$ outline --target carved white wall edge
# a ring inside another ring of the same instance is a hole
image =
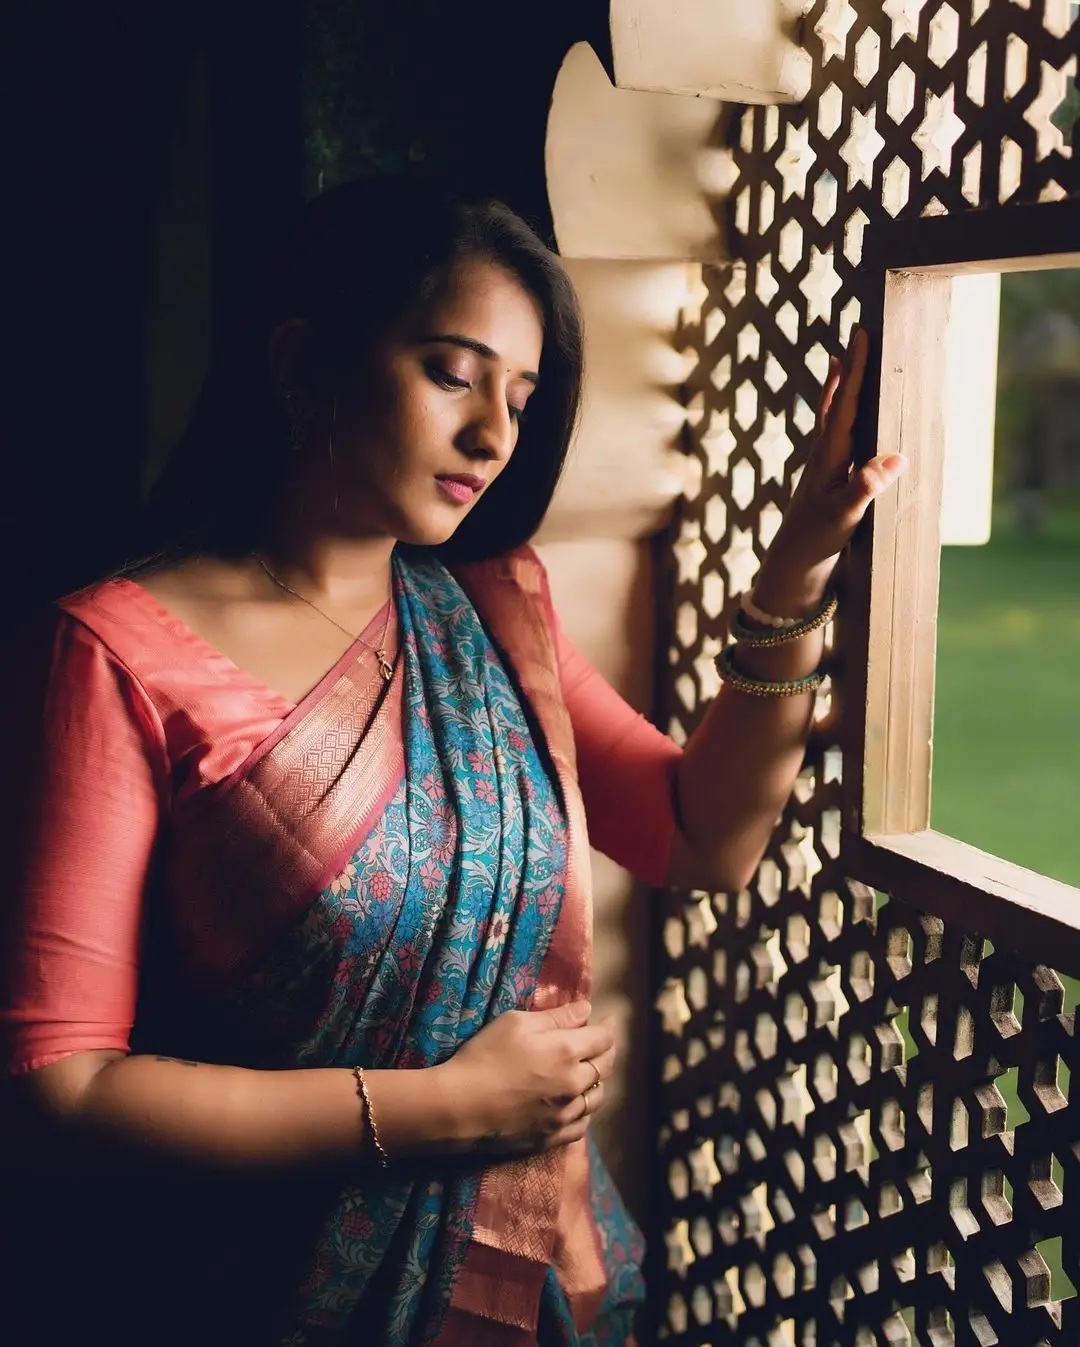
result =
[[[598,852],[593,853],[594,952],[592,998],[595,1016],[615,1016],[619,1046],[614,1073],[607,1086],[605,1107],[597,1116],[594,1135],[627,1203],[640,1221],[646,1218],[648,1159],[652,1152],[646,1104],[640,1085],[647,1071],[646,1032],[650,1001],[648,958],[650,932],[649,895],[637,887],[631,876]],[[641,541],[586,537],[541,545],[540,551],[549,573],[554,602],[569,638],[602,675],[633,706],[647,715],[651,711],[655,640],[655,594],[649,545]]]
[[[578,43],[567,54],[555,83],[547,129],[545,154],[548,193],[561,255],[574,258],[724,261],[726,257],[722,204],[734,177],[731,158],[718,133],[724,107],[718,100],[619,89],[612,85],[598,57],[587,43]]]
[[[688,373],[689,357],[681,355],[671,345],[681,310],[694,300],[700,279],[700,267],[690,263],[646,263],[572,259],[565,264],[580,297],[585,321],[585,392],[583,410],[567,470],[538,538],[542,541],[588,538],[643,538],[659,530],[667,520],[673,502],[689,487],[696,464],[677,447],[687,412],[674,395]]]
[[[610,0],[610,22],[616,83],[620,88],[707,96],[738,103],[778,103],[800,101],[809,90],[811,75],[810,55],[797,41],[799,19],[812,7],[812,0]]]

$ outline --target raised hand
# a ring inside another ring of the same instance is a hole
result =
[[[872,500],[888,488],[906,470],[907,462],[900,453],[875,457],[857,470],[854,466],[853,429],[870,346],[865,331],[855,331],[844,361],[834,360],[819,403],[816,440],[754,586],[754,601],[768,612],[796,618],[816,607],[824,593],[839,554],[847,544]]]

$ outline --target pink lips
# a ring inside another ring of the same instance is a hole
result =
[[[435,479],[443,490],[455,503],[464,504],[470,502],[485,484],[483,479],[467,474],[447,476],[439,476]]]

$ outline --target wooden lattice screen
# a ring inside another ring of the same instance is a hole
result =
[[[878,895],[844,873],[840,860],[839,678],[820,700],[815,734],[796,792],[753,886],[739,895],[679,894],[663,920],[659,1004],[660,1150],[652,1292],[659,1336],[670,1342],[765,1347],[889,1344],[1079,1347],[1080,1299],[1053,1300],[1046,1254],[1080,1287],[1080,1126],[1067,1098],[1079,1057],[1074,1014],[1058,975],[980,939],[978,910],[963,931],[935,917],[932,883]],[[688,315],[680,341],[696,358],[688,398],[702,489],[685,503],[674,546],[675,603],[667,689],[671,733],[684,739],[717,686],[712,666],[738,593],[747,588],[792,487],[824,374],[868,297],[858,264],[867,223],[1076,195],[1079,180],[1059,111],[1079,44],[1068,0],[817,0],[804,18],[815,82],[803,105],[747,110],[733,129],[733,266],[706,270],[700,315]]]

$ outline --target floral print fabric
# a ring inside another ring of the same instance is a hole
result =
[[[421,1068],[441,1063],[496,1015],[528,1006],[559,914],[567,856],[567,827],[556,779],[508,673],[463,590],[436,560],[399,553],[394,562],[402,647],[397,676],[405,679],[406,775],[372,832],[295,928],[245,978],[232,997],[232,1009],[264,1048],[266,1065]],[[440,1321],[468,1243],[481,1170],[464,1162],[365,1169],[328,1213],[282,1340],[291,1347],[336,1343],[407,1344],[438,1341]],[[604,1221],[612,1275],[612,1336],[577,1338],[554,1276],[549,1277],[542,1310],[543,1342],[625,1341],[626,1307],[639,1298],[639,1239],[594,1154],[594,1211]]]

